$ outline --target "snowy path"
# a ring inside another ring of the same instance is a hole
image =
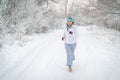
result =
[[[78,42],[75,54],[76,58],[76,59],[73,66],[73,71],[74,72],[70,73],[67,71],[66,62],[66,56],[64,48],[64,44],[61,40],[62,31],[61,30],[53,31],[52,33],[34,36],[32,37],[32,41],[28,42],[23,48],[20,47],[15,45],[11,46],[5,48],[0,55],[0,69],[1,67],[0,74],[0,80],[120,80],[120,33],[112,30],[104,29],[92,26],[93,27],[82,27],[78,28],[79,34]]]

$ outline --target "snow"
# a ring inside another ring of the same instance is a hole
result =
[[[51,32],[43,34],[35,34],[31,36],[26,36],[25,41],[24,39],[24,44],[18,41],[17,41],[12,45],[8,45],[4,46],[4,47],[0,53],[0,80],[119,80],[120,78],[119,74],[120,74],[120,46],[120,32],[104,28],[102,28],[94,26],[79,26],[78,29],[79,34],[77,46],[75,53],[76,59],[72,67],[73,68],[73,72],[69,72],[67,71],[66,60],[66,55],[64,47],[64,43],[61,39],[63,30],[55,30]]]

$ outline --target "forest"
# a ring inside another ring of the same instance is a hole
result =
[[[74,18],[75,22],[75,24],[80,25],[96,25],[100,27],[105,27],[110,29],[114,29],[118,31],[120,31],[120,0],[0,0],[0,46],[1,48],[4,43],[11,43],[12,41],[21,39],[24,35],[30,35],[36,33],[45,33],[49,31],[50,30],[63,28],[63,26],[66,22],[66,18],[69,17],[69,16]]]

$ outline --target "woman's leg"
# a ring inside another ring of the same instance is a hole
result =
[[[71,49],[72,53],[71,56],[72,54],[72,59],[75,60],[75,55],[74,54],[76,46],[76,42],[75,44],[71,44]]]
[[[65,44],[65,46],[67,57],[67,66],[71,66],[72,64],[72,54],[71,45],[69,44]]]

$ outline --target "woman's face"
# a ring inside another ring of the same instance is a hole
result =
[[[69,27],[73,24],[72,23],[71,21],[68,21],[67,24]]]

